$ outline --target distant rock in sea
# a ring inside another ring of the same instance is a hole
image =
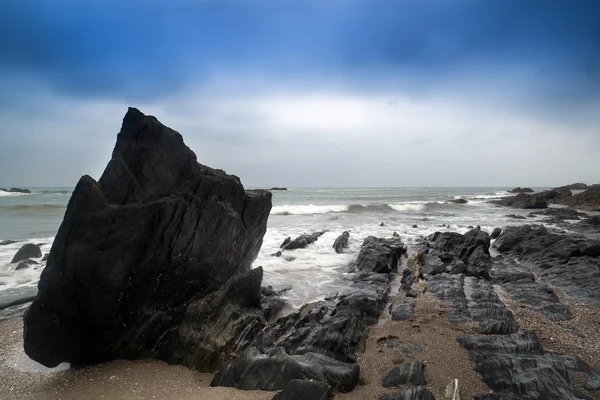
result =
[[[287,191],[288,189],[284,187],[274,187],[267,190],[271,191]]]
[[[14,188],[6,189],[0,188],[0,192],[1,191],[12,193],[18,193],[31,194],[31,191],[28,189]]]
[[[245,349],[248,343],[265,324],[261,290],[263,268],[249,270],[260,249],[271,207],[271,194],[266,191],[245,191],[238,177],[199,164],[194,153],[186,146],[180,134],[134,108],[130,108],[124,118],[111,159],[98,182],[88,176],[82,176],[74,190],[39,283],[39,294],[24,316],[24,348],[28,356],[50,368],[64,362],[83,364],[123,358],[132,359],[151,357],[205,371],[214,370]]]
[[[533,189],[529,188],[524,188],[518,187],[509,191],[509,193],[515,193],[513,194],[524,193],[533,193],[534,191]]]

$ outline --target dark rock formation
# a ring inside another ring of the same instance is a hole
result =
[[[48,253],[44,254],[44,255],[41,261],[47,261],[49,256],[49,253]]]
[[[409,319],[413,316],[415,306],[414,302],[410,301],[406,301],[402,303],[390,305],[389,310],[391,317],[392,315],[392,320],[399,321],[404,321]]]
[[[31,191],[28,189],[15,188],[5,189],[0,188],[0,191],[8,192],[13,193],[18,193],[31,194]]]
[[[23,261],[18,264],[15,270],[20,270],[28,268],[31,265],[37,265],[38,263],[37,261],[29,259]]]
[[[600,185],[594,185],[583,192],[576,195],[570,196],[564,196],[556,199],[556,203],[566,205],[574,208],[591,211],[600,211]]]
[[[550,217],[549,221],[561,222],[566,219],[571,220],[578,220],[582,217],[587,217],[587,214],[582,213],[575,210],[570,209],[566,208],[549,208],[544,210],[540,211],[533,212],[528,215],[533,216],[546,216]]]
[[[570,296],[593,306],[600,307],[600,241],[593,241],[555,231],[542,226],[531,225],[516,227],[507,227],[493,245],[500,252],[519,257],[521,263],[539,273],[541,277],[550,283],[559,287]]]
[[[515,196],[510,196],[495,200],[490,201],[491,203],[503,206],[516,208],[527,209],[543,209],[548,207],[547,201],[541,194],[531,195],[522,193]]]
[[[194,153],[185,145],[180,134],[131,107],[124,118],[111,159],[98,183],[88,176],[82,177],[74,190],[39,283],[39,294],[24,317],[24,348],[29,357],[49,367],[53,367],[64,361],[76,364],[96,362],[118,358],[140,358],[153,357],[203,370],[212,369],[243,349],[250,337],[263,323],[260,305],[261,269],[249,270],[261,246],[271,205],[271,194],[264,191],[245,191],[238,178],[199,164]]]
[[[14,240],[2,240],[4,241],[0,241],[0,246],[8,245],[13,244],[18,242]]]
[[[434,396],[429,389],[423,386],[415,387],[385,395],[379,398],[379,400],[435,400]]]
[[[505,216],[508,218],[516,219],[520,219],[524,220],[527,218],[524,216],[514,214],[510,214]]]
[[[283,250],[290,250],[301,249],[306,247],[310,244],[316,241],[321,236],[326,232],[321,230],[321,232],[317,232],[310,234],[303,234],[292,240],[291,237],[286,238],[280,247]]]
[[[502,229],[500,228],[495,228],[490,236],[491,239],[495,239],[501,235]]]
[[[382,386],[387,387],[400,386],[409,384],[416,385],[426,385],[427,383],[424,372],[424,364],[420,361],[415,362],[407,362],[396,366],[382,379]]]
[[[581,190],[586,190],[590,188],[591,187],[584,183],[573,183],[575,184],[564,185],[566,186],[557,187],[552,190],[554,190],[562,192],[564,191]]]
[[[300,355],[289,355],[280,347],[273,348],[268,354],[260,354],[256,348],[251,347],[240,356],[219,370],[211,382],[211,386],[227,386],[245,390],[262,390],[269,391],[285,389],[292,380],[313,380],[327,383],[334,391],[347,392],[351,390],[358,384],[359,376],[359,365],[341,362],[318,353],[308,353]]]
[[[483,337],[479,336],[463,336],[458,339],[460,345],[469,351],[469,356],[475,363],[475,368],[482,376],[485,383],[499,395],[498,399],[518,399],[573,400],[581,398],[570,384],[569,371],[586,373],[588,377],[585,386],[588,390],[594,388],[598,382],[599,376],[584,362],[576,356],[557,356],[545,354],[539,338],[532,332],[522,332],[514,334]],[[481,399],[486,397],[477,397]]]
[[[273,187],[267,190],[271,191],[287,191],[288,189],[284,187]]]
[[[28,259],[33,258],[37,258],[42,257],[42,253],[39,246],[31,243],[29,243],[22,246],[15,255],[10,263],[16,263]]]
[[[456,199],[451,199],[447,201],[447,203],[462,204],[466,204],[469,202],[466,199],[462,198],[458,198]]]
[[[318,381],[310,381],[294,379],[287,385],[283,391],[276,394],[272,400],[328,400],[333,398],[332,388],[326,383]]]
[[[390,289],[389,273],[396,270],[398,257],[405,252],[405,245],[397,239],[387,239],[367,238],[356,262],[352,264],[352,270],[347,277],[353,282],[348,289],[327,297],[323,300],[305,305],[298,311],[281,318],[265,329],[257,339],[254,347],[239,358],[223,366],[213,381],[214,385],[273,390],[283,389],[291,379],[311,379],[327,382],[334,391],[350,391],[358,382],[358,366],[356,362],[356,351],[363,351],[368,333],[368,325],[376,323],[385,307]]]
[[[348,231],[344,231],[335,241],[333,245],[334,250],[335,249],[336,253],[343,253],[343,250],[348,247],[349,232]]]
[[[523,193],[533,193],[534,191],[533,189],[529,188],[524,188],[518,187],[508,191],[510,193],[518,194]]]

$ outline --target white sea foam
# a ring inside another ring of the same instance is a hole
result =
[[[0,197],[16,197],[20,196],[29,195],[29,193],[10,192],[8,192],[0,190]]]
[[[426,205],[425,203],[420,203],[414,202],[414,203],[392,204],[388,204],[388,206],[394,210],[399,211],[420,211],[425,210],[427,206]]]
[[[39,280],[42,271],[45,265],[45,261],[41,261],[42,257],[33,259],[39,263],[20,270],[16,270],[18,263],[11,263],[14,256],[23,245],[29,243],[39,244],[43,255],[49,252],[54,238],[49,238],[40,238],[30,239],[7,245],[0,246],[0,290],[11,289],[21,287],[32,287],[36,285]]]

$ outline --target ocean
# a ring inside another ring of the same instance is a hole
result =
[[[344,279],[344,268],[355,259],[364,238],[368,236],[389,237],[396,231],[410,248],[421,237],[440,231],[453,231],[464,233],[477,224],[490,233],[494,228],[534,222],[539,218],[513,219],[506,214],[528,215],[530,211],[494,206],[489,200],[509,195],[506,187],[483,188],[292,188],[286,191],[273,191],[273,206],[263,244],[254,266],[262,265],[265,272],[263,285],[272,285],[275,289],[291,288],[285,294],[288,303],[294,307],[322,298],[328,294],[346,288],[348,283]],[[9,262],[24,243],[39,243],[44,254],[50,251],[53,239],[64,215],[73,188],[30,188],[33,194],[0,193],[0,240],[18,240],[16,244],[0,245],[0,304],[34,293],[45,263],[40,263],[21,270]],[[273,256],[285,238],[317,231],[327,231],[316,242],[303,249],[286,252],[280,257]],[[334,240],[344,231],[350,231],[349,247],[345,253],[337,255],[332,247]],[[469,203],[456,205],[447,201],[463,197]]]

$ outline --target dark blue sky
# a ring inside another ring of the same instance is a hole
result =
[[[486,103],[507,115],[517,111],[539,124],[551,123],[565,135],[583,132],[585,137],[600,135],[592,111],[600,102],[600,2],[592,0],[419,0],[302,0],[212,0],[141,1],[5,0],[0,5],[0,114],[9,119],[11,128],[21,132],[22,148],[11,139],[10,148],[35,150],[30,142],[39,138],[31,133],[31,113],[37,114],[41,129],[54,123],[86,124],[66,115],[60,104],[71,109],[100,103],[145,106],[165,111],[160,119],[182,120],[169,110],[177,101],[187,104],[220,99],[223,107],[258,123],[250,126],[243,138],[252,140],[254,133],[266,129],[262,113],[230,102],[241,96],[269,97],[276,91],[278,98],[295,98],[290,107],[306,106],[305,97],[318,92],[331,102],[320,109],[327,115],[328,104],[350,104],[342,99],[361,98],[368,104],[382,97],[419,100],[425,108],[461,105],[461,111],[482,114],[477,106]],[[226,123],[213,122],[196,136],[239,138],[241,133]],[[40,172],[23,164],[19,175],[0,174],[0,184],[41,181]],[[76,175],[97,171],[98,165],[86,165],[85,157],[70,164]],[[269,175],[253,171],[245,178],[252,183],[268,184]],[[253,170],[244,164],[222,158],[211,161],[244,171]],[[110,127],[118,127],[121,114],[93,117],[114,122]],[[82,150],[66,146],[62,159]],[[479,178],[465,176],[464,184],[483,183]],[[341,153],[332,158],[356,157],[355,153]],[[114,131],[105,132],[107,144],[114,139]],[[277,129],[295,131],[296,127],[283,124]],[[572,176],[583,173],[586,166],[581,164]],[[540,180],[544,175],[538,171],[530,180]],[[336,180],[332,177],[321,184],[333,185]],[[410,137],[418,136],[419,129],[413,127]],[[298,184],[310,185],[310,181],[298,178]],[[67,165],[53,172],[64,175]],[[329,133],[329,128],[322,127],[321,135]],[[312,162],[310,152],[303,162]],[[66,175],[64,184],[73,183]],[[201,110],[190,108],[194,115]]]

